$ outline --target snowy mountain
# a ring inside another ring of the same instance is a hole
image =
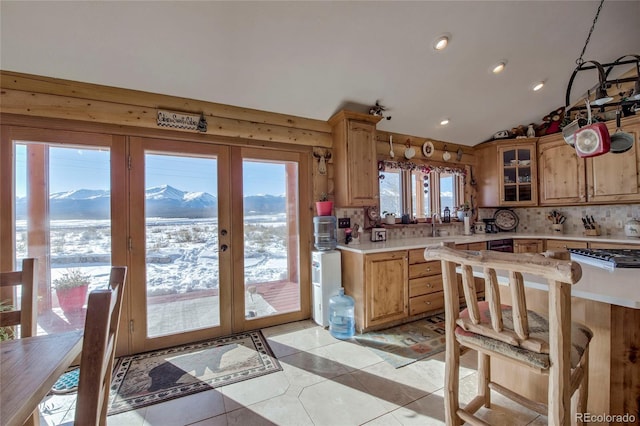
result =
[[[217,216],[218,202],[217,197],[205,192],[190,192],[182,191],[169,185],[163,185],[145,189],[145,193],[147,216],[171,218],[177,217],[188,218],[204,218]],[[105,190],[78,189],[70,191],[50,194],[50,220],[91,219],[108,219],[110,215],[110,192]],[[272,214],[285,212],[285,197],[272,195],[253,195],[244,198],[244,209],[246,214]],[[26,220],[27,206],[27,197],[17,198],[16,205],[16,220]]]

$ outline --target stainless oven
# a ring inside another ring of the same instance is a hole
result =
[[[501,239],[497,240],[487,241],[487,250],[491,250],[496,251],[513,253],[514,250],[513,239]]]

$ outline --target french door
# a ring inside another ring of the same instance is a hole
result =
[[[295,153],[200,143],[132,137],[130,141],[130,239],[131,316],[129,326],[133,352],[140,352],[308,317],[309,285],[301,286],[301,280],[308,282],[308,277],[299,271],[308,271],[308,234],[300,224],[310,213],[300,208],[301,202],[308,202],[300,188],[308,184],[306,155]]]

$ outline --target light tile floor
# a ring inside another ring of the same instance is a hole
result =
[[[267,328],[262,330],[282,366],[282,371],[132,411],[108,417],[108,426],[189,425],[209,426],[252,425],[313,425],[317,426],[382,425],[444,425],[443,387],[444,369],[444,353],[397,369],[392,367],[368,349],[352,341],[343,341],[333,338],[328,331],[308,320]],[[492,397],[493,406],[491,410],[481,409],[477,414],[492,425],[547,425],[547,419],[494,393]],[[72,395],[47,397],[41,405],[41,425],[72,425],[76,396]],[[461,382],[461,403],[467,402],[473,397],[476,386],[476,353],[470,350],[462,357]]]

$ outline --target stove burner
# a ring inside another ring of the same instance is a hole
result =
[[[640,268],[640,249],[568,249],[571,254],[571,259],[596,266],[611,270],[615,268]]]

